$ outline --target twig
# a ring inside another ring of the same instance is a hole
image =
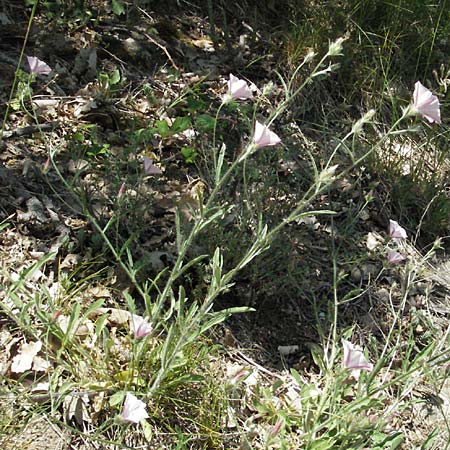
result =
[[[148,34],[147,33],[143,33],[144,36],[151,42],[159,47],[166,55],[171,64],[172,64],[173,68],[179,71],[180,69],[175,63],[172,58],[167,49],[167,48],[158,42]],[[138,9],[144,14],[147,18],[152,19],[150,15],[143,9],[139,7]]]
[[[180,68],[176,65],[168,51],[167,48],[158,42],[148,34],[147,33],[143,33],[146,38],[151,42],[159,47],[166,55],[171,64],[175,70],[180,71]]]
[[[55,121],[49,123],[33,125],[15,129],[10,131],[5,131],[1,137],[0,135],[0,139],[9,139],[15,137],[21,137],[31,135],[37,132],[46,131],[52,131],[59,127],[59,123]]]
[[[244,354],[240,351],[239,350],[235,352],[232,353],[235,355],[244,360],[248,363],[255,367],[261,372],[262,372],[271,377],[275,377],[283,380],[285,379],[284,377],[265,368],[257,363],[249,357]]]

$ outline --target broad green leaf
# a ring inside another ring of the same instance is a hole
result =
[[[153,439],[153,433],[152,428],[148,422],[145,419],[140,421],[140,425],[141,425],[143,430],[144,436],[147,442],[151,443]]]
[[[109,405],[112,407],[121,403],[122,402],[123,402],[125,396],[125,392],[123,391],[119,391],[115,393],[109,398]]]
[[[204,132],[208,132],[213,130],[215,125],[215,118],[208,114],[200,114],[195,120],[195,127],[200,131]]]
[[[181,133],[191,127],[191,120],[189,116],[185,116],[183,117],[177,117],[170,128],[170,132],[173,134]]]
[[[158,132],[162,138],[166,138],[171,136],[172,133],[168,124],[165,120],[159,120],[155,122],[155,126]]]
[[[112,0],[111,3],[111,8],[114,14],[118,16],[122,15],[125,11],[125,9],[121,1],[119,0]]]
[[[184,158],[186,163],[193,163],[195,159],[198,155],[198,153],[195,148],[191,146],[186,146],[188,147],[183,147],[180,151]]]
[[[187,100],[187,107],[184,109],[190,112],[197,112],[203,110],[205,110],[206,106],[205,102],[199,98],[195,96],[195,97],[191,95],[191,96],[187,97],[186,102]]]
[[[109,81],[111,85],[115,85],[120,82],[121,77],[120,72],[118,69],[115,69],[111,74],[109,80]]]

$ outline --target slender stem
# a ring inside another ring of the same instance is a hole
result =
[[[25,36],[19,57],[19,59],[15,73],[13,84],[11,88],[9,98],[6,106],[6,110],[3,118],[2,127],[0,133],[0,140],[5,130],[6,123],[11,105],[12,100],[15,94],[15,89],[17,84],[19,72],[25,51],[26,46],[34,17],[38,3],[38,0],[35,0],[32,8]]]

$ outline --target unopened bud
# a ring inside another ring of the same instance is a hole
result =
[[[375,110],[371,109],[364,114],[362,118],[357,121],[353,126],[352,128],[352,132],[356,134],[356,133],[360,132],[363,127],[363,125],[371,120],[375,114]]]
[[[328,56],[337,56],[342,55],[342,45],[345,40],[344,38],[340,37],[334,42],[329,45],[328,53]]]

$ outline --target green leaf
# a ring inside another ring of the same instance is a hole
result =
[[[195,121],[195,127],[200,131],[204,132],[208,132],[214,130],[215,122],[215,118],[208,114],[202,114],[198,116],[197,117]]]
[[[121,78],[120,71],[117,69],[115,69],[111,74],[109,80],[110,85],[115,85],[120,82]]]
[[[112,0],[111,3],[112,10],[114,14],[118,16],[122,15],[125,11],[125,9],[121,1],[119,0]]]
[[[0,231],[1,231],[6,228],[10,226],[10,223],[8,222],[2,222],[4,223],[0,223]]]
[[[104,303],[105,299],[101,298],[91,304],[86,310],[84,314],[84,317],[88,317],[92,312],[102,307]]]
[[[375,430],[372,438],[374,446],[373,447],[374,449],[391,450],[396,450],[403,443],[404,437],[402,433],[398,432],[391,435],[387,435],[379,431]]]
[[[198,153],[194,147],[189,146],[187,147],[183,147],[180,151],[184,158],[186,163],[193,163],[195,159],[198,155]]]
[[[439,429],[437,428],[435,428],[428,436],[424,443],[422,444],[421,449],[422,450],[426,450],[430,449],[433,444],[435,440],[439,435]]]
[[[205,110],[206,106],[206,103],[198,97],[190,96],[186,98],[187,102],[187,107],[184,109],[190,112],[196,112],[201,110]]]
[[[304,384],[304,382],[301,378],[300,374],[293,368],[291,368],[290,371],[292,376],[298,384],[300,386]]]
[[[235,308],[230,308],[219,311],[212,314],[212,318],[210,319],[200,327],[196,335],[197,336],[202,334],[212,327],[224,321],[233,314],[254,311],[254,309],[249,307],[233,307]]]
[[[193,383],[199,383],[204,382],[205,379],[206,378],[200,375],[189,374],[185,374],[171,381],[165,383],[165,389],[172,388],[182,384]]]
[[[142,427],[144,436],[147,442],[151,443],[152,442],[153,434],[152,428],[146,420],[142,420],[141,419],[140,424]]]
[[[158,120],[157,122],[156,120],[155,126],[157,130],[161,137],[161,138],[165,138],[170,137],[172,133],[168,124],[165,120]]]
[[[312,357],[315,363],[320,369],[322,371],[326,371],[326,367],[323,358],[323,351],[322,347],[317,344],[313,343],[310,344],[310,349]]]
[[[123,391],[119,391],[115,393],[109,398],[109,405],[112,407],[119,404],[123,401],[125,396],[125,392]]]
[[[326,438],[320,438],[313,441],[309,447],[308,445],[308,450],[325,450],[333,448],[335,442],[331,440]]]
[[[98,339],[107,322],[107,320],[109,316],[108,314],[103,314],[105,315],[100,316],[95,323],[95,334],[97,338]]]
[[[183,117],[177,117],[173,123],[170,129],[171,133],[174,134],[180,133],[186,130],[191,127],[192,124],[189,116],[185,116]]]

